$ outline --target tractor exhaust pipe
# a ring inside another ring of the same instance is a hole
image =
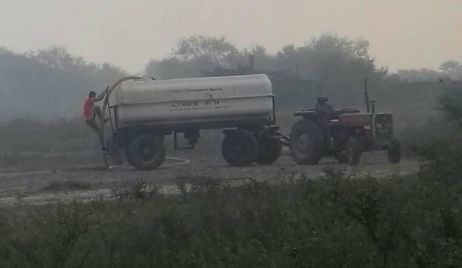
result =
[[[371,121],[371,126],[373,139],[375,142],[376,138],[376,119],[375,100],[372,100],[371,103],[372,108]]]
[[[367,113],[370,113],[370,103],[368,89],[367,87],[368,83],[368,79],[367,77],[364,81],[364,93],[366,108]]]

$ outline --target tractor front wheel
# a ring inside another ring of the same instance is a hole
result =
[[[348,159],[346,151],[341,151],[337,153],[334,156],[335,159],[340,163],[348,163]]]
[[[397,164],[400,162],[401,158],[401,145],[398,139],[392,139],[389,147],[387,150],[387,156],[389,163],[393,164]]]
[[[347,163],[353,166],[357,165],[359,164],[362,152],[362,141],[360,137],[354,135],[349,137],[348,138],[346,146],[346,153]]]

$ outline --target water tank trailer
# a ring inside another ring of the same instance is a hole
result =
[[[110,155],[114,157],[124,152],[128,162],[137,169],[148,170],[159,168],[165,157],[164,136],[173,135],[175,149],[194,148],[200,138],[200,129],[223,129],[224,137],[221,150],[224,158],[231,166],[246,166],[256,162],[262,164],[269,164],[277,160],[281,153],[280,135],[275,124],[274,96],[269,78],[263,74],[248,75],[160,80],[127,77],[120,80],[107,90],[103,106],[103,118],[101,123],[105,126],[105,141]],[[187,140],[187,146],[179,147],[179,133]]]

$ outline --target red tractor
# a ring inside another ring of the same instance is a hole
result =
[[[371,102],[372,108],[369,112],[369,103],[366,86],[366,102],[368,113],[363,113],[354,109],[333,110],[327,106],[327,98],[318,98],[318,102],[325,105],[317,105],[316,109],[301,110],[294,113],[295,116],[301,116],[303,119],[299,121],[292,127],[288,144],[293,158],[297,163],[312,165],[317,164],[323,156],[333,156],[340,162],[355,165],[359,163],[362,152],[369,151],[384,150],[386,151],[389,162],[395,164],[400,162],[401,156],[401,146],[399,140],[394,137],[393,124],[393,116],[389,113],[375,113],[375,103]]]

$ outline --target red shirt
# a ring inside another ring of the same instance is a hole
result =
[[[92,117],[92,112],[94,104],[94,98],[87,98],[84,103],[83,108],[83,116],[85,120],[90,120]]]

